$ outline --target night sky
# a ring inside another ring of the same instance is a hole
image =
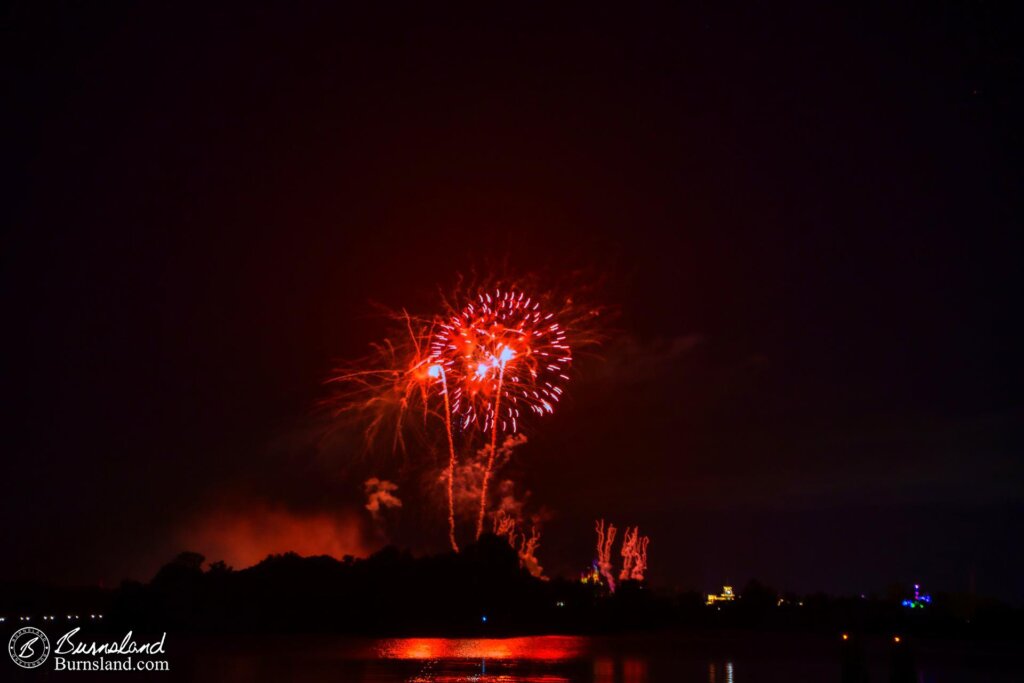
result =
[[[1024,479],[1020,350],[1023,95],[1020,19],[987,2],[925,3],[916,9],[705,3],[686,7],[511,4],[454,10],[313,5],[186,7],[179,3],[24,3],[4,9],[6,215],[0,266],[3,311],[2,577],[114,585],[125,576],[144,579],[186,547],[243,566],[272,551],[367,553],[392,540],[421,552],[444,549],[442,512],[419,514],[440,536],[415,532],[411,507],[378,529],[361,508],[365,475],[396,476],[396,461],[365,462],[354,439],[323,440],[322,381],[339,360],[359,356],[387,330],[375,304],[429,312],[459,274],[495,265],[596,289],[615,316],[599,358],[581,361],[558,414],[534,425],[511,473],[548,517],[539,556],[549,573],[570,575],[590,562],[596,516],[649,533],[652,582],[706,591],[755,576],[783,590],[881,593],[894,581],[1024,600]]]

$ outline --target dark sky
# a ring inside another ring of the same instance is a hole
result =
[[[337,360],[361,355],[384,331],[373,304],[428,310],[457,273],[499,262],[563,282],[572,268],[601,277],[603,301],[621,312],[600,361],[581,363],[561,412],[533,429],[513,471],[533,504],[550,510],[539,558],[552,573],[571,573],[590,561],[593,518],[638,525],[651,536],[652,581],[706,590],[755,575],[783,589],[867,592],[901,581],[1024,599],[1024,481],[1020,353],[1022,106],[1021,17],[989,3],[929,3],[910,9],[756,3],[598,7],[511,3],[502,7],[353,9],[338,3],[186,7],[179,3],[21,3],[4,10],[6,216],[2,250],[4,435],[0,577],[89,582],[145,577],[187,544],[206,554],[297,550],[366,551],[384,542],[359,506],[366,465],[350,445],[316,448],[321,382]]]

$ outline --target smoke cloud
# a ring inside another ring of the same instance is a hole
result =
[[[380,479],[376,477],[370,477],[364,484],[367,496],[367,502],[365,507],[371,514],[375,520],[379,519],[380,511],[390,508],[402,508],[402,501],[392,493],[398,489],[398,485],[390,481]]]
[[[327,555],[337,558],[347,555],[366,556],[372,550],[364,544],[362,527],[356,515],[350,512],[333,514],[322,512],[303,514],[264,505],[257,505],[248,508],[207,513],[194,520],[178,534],[179,547],[202,553],[209,561],[222,560],[239,570],[258,563],[268,555],[293,551],[304,556]]]

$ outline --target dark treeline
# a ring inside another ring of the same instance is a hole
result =
[[[519,633],[596,633],[649,629],[697,629],[710,628],[829,633],[848,632],[853,635],[892,634],[1006,639],[1022,635],[1022,611],[994,601],[939,595],[923,610],[901,608],[898,597],[876,598],[783,595],[753,580],[740,589],[736,601],[708,607],[698,592],[664,593],[634,581],[622,582],[613,595],[602,586],[561,579],[542,582],[520,569],[518,557],[505,541],[488,535],[461,552],[418,558],[391,546],[365,559],[272,555],[253,567],[236,571],[217,561],[204,570],[201,554],[185,552],[163,567],[148,584],[127,581],[115,590],[51,588],[22,583],[0,585],[0,613],[16,624],[19,615],[56,615],[59,622],[74,614],[76,623],[104,628],[147,631],[252,632],[320,631],[368,635],[507,635]]]

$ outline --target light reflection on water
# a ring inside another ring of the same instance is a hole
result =
[[[716,662],[708,662],[708,683],[734,683],[733,672],[733,663],[727,660],[724,664],[724,679],[719,676],[719,668]]]
[[[412,638],[389,639],[380,641],[376,644],[376,657],[386,659],[485,659],[505,660],[516,659],[550,661],[564,661],[578,657],[583,651],[586,639],[576,636],[541,636],[498,639]]]
[[[332,636],[288,636],[257,639],[201,639],[181,651],[171,678],[195,681],[290,681],[364,683],[453,683],[460,680],[481,683],[748,683],[836,682],[851,680],[844,671],[840,644],[831,638],[810,636],[777,636],[758,634],[730,638],[718,634],[665,634],[607,637],[549,636],[508,638],[405,638],[373,640]],[[893,678],[885,640],[868,648],[865,663],[869,681],[972,683],[978,680],[1006,682],[1024,680],[1016,658],[1009,673],[996,664],[998,652],[968,662],[963,656],[943,657],[949,645],[923,653],[910,677]]]
[[[421,663],[421,670],[405,680],[415,683],[446,683],[458,681],[470,681],[504,683],[566,683],[579,678],[573,675],[572,664],[580,662],[585,654],[587,642],[585,638],[573,636],[542,636],[497,639],[417,638],[402,638],[377,641],[373,647],[374,658],[380,661],[415,661]],[[646,683],[646,679],[633,676],[628,683]]]
[[[541,636],[497,639],[417,638],[400,638],[374,641],[368,654],[378,661],[408,661],[421,663],[422,669],[405,680],[417,683],[448,683],[458,681],[492,681],[498,683],[564,683],[569,681],[586,680],[596,683],[650,683],[649,658],[638,656],[610,656],[594,651],[592,639],[574,636]],[[732,661],[708,661],[707,666],[708,683],[734,683],[734,665]]]

